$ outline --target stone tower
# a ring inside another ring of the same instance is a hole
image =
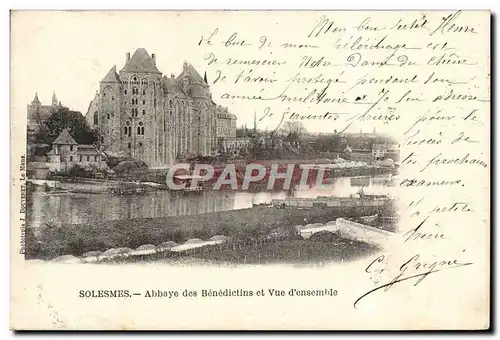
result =
[[[99,109],[97,115],[97,120],[100,132],[103,137],[102,141],[104,146],[113,150],[118,151],[122,149],[121,145],[121,133],[120,128],[121,124],[120,119],[122,103],[122,91],[121,82],[116,70],[116,66],[113,66],[106,75],[100,82],[100,95],[96,97],[99,102]]]
[[[132,54],[126,53],[125,66],[117,73],[116,67],[112,67],[100,83],[100,89],[90,104],[86,117],[90,125],[98,129],[101,135],[101,142],[106,150],[113,150],[134,159],[143,161],[150,167],[161,166],[173,164],[179,159],[195,155],[208,155],[214,153],[216,146],[216,115],[217,105],[213,102],[208,84],[190,64],[185,61],[180,76],[163,76],[157,67],[155,54],[149,55],[145,49],[139,48]]]

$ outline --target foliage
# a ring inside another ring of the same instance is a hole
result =
[[[302,122],[294,121],[286,121],[281,128],[281,133],[285,136],[285,140],[293,144],[300,144],[306,132],[306,130],[303,123]]]
[[[80,178],[89,178],[93,177],[93,175],[94,171],[91,169],[87,169],[77,164],[75,164],[70,168],[66,170],[63,171],[59,171],[54,174],[57,176],[77,177]]]
[[[35,138],[37,143],[48,144],[50,145],[59,135],[63,130],[67,128],[71,135],[78,144],[95,144],[98,140],[98,133],[89,127],[85,118],[80,112],[72,111],[65,107],[54,107],[51,116],[45,121],[44,121],[42,126]]]
[[[70,254],[78,256],[87,251],[99,250],[103,251],[109,248],[124,247],[135,248],[144,244],[152,244],[157,245],[166,241],[173,241],[177,243],[182,243],[191,238],[200,238],[206,240],[215,235],[225,235],[234,240],[255,240],[264,235],[269,235],[273,229],[280,230],[287,235],[286,239],[293,239],[298,238],[293,229],[284,226],[290,226],[307,223],[324,223],[342,216],[364,216],[376,213],[376,209],[370,207],[347,209],[343,208],[311,209],[279,209],[268,207],[256,207],[249,209],[209,213],[205,214],[167,217],[123,220],[99,221],[83,224],[69,224],[59,227],[49,226],[40,229],[40,235],[37,239],[44,245],[40,248],[30,250],[38,258],[53,258],[60,255]],[[36,245],[30,242],[27,247]]]

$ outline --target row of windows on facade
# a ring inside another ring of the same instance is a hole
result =
[[[136,98],[132,98],[132,105],[138,105],[138,99]],[[142,103],[144,106],[146,103],[146,102],[143,98]]]
[[[98,157],[98,155],[94,155],[93,157],[93,161],[97,162],[98,160],[99,155]],[[83,155],[80,155],[79,157],[79,161],[82,162],[84,161]],[[91,161],[91,157],[93,156],[86,156],[86,161]],[[70,162],[74,161],[73,160],[73,156],[70,156]],[[72,147],[71,145],[71,149],[72,151]]]
[[[94,125],[98,125],[99,121],[98,117],[98,113],[96,112],[93,117],[93,123]],[[132,117],[138,117],[138,109],[136,108],[132,108]],[[142,115],[144,115],[146,114],[146,110],[142,110]],[[109,120],[111,116],[110,116],[109,112],[107,115],[107,119]]]
[[[139,89],[137,88],[133,88],[132,90],[132,94],[135,95],[139,95]],[[146,95],[146,90],[143,90],[142,93],[144,95]],[[127,90],[124,90],[124,94],[127,95]],[[106,93],[103,93],[103,97],[106,97]],[[113,97],[112,95],[111,100],[114,101],[114,96]],[[143,101],[143,105],[145,103],[144,99]]]
[[[137,135],[144,135],[145,130],[144,126],[138,126],[136,132],[137,130]],[[131,126],[125,126],[124,129],[124,133],[129,136],[131,136],[131,132],[132,130]]]

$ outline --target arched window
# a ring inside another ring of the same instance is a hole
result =
[[[142,114],[145,115],[146,111],[144,110],[142,110]]]
[[[93,123],[94,125],[98,125],[98,112],[96,111],[93,116]]]
[[[146,102],[143,98],[142,104],[145,105],[146,103]]]
[[[126,135],[127,133],[130,137],[131,133],[131,128],[129,120],[128,122],[127,120],[126,125],[124,130]]]
[[[143,127],[141,127],[141,135],[144,135],[145,128]]]
[[[139,125],[137,128],[137,135],[138,135],[142,134],[140,133],[141,131]]]
[[[146,95],[146,90],[144,88],[143,92],[143,95]]]
[[[138,79],[135,75],[132,79],[134,82],[138,81]]]
[[[126,96],[127,94],[127,90],[125,88],[124,93]]]

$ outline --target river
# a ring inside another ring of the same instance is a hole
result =
[[[159,191],[130,195],[88,194],[78,194],[48,195],[41,191],[31,192],[31,199],[27,202],[28,216],[28,226],[38,227],[44,224],[51,223],[56,225],[90,223],[94,221],[145,218],[156,218],[179,215],[188,215],[249,208],[256,204],[266,203],[276,198],[294,197],[303,198],[313,198],[319,196],[346,196],[356,193],[362,186],[365,193],[382,194],[391,194],[393,179],[389,176],[381,176],[369,177],[364,176],[360,177],[330,178],[323,188],[297,187],[289,191],[268,191],[256,192],[234,191],[207,191],[187,196],[177,194],[167,191]]]

